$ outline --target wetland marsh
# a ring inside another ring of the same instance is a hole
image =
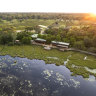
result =
[[[31,60],[26,58],[14,57],[12,57],[8,55],[4,56],[0,56],[0,96],[65,96],[63,95],[70,96],[96,96],[96,90],[95,92],[96,86],[96,82],[95,77],[91,76],[87,79],[82,78],[84,77],[78,76],[77,77],[71,76],[71,71],[64,66],[62,64],[61,66],[57,66],[54,64],[46,64],[43,60],[39,60],[35,59]]]
[[[96,62],[96,58],[93,56],[85,54],[82,54],[78,52],[67,51],[65,52],[59,51],[55,49],[53,49],[49,51],[43,49],[43,47],[39,46],[32,45],[12,46],[5,46],[1,45],[0,48],[1,52],[0,50],[0,96],[65,96],[63,95],[70,96],[96,96],[96,90],[95,92],[96,86]]]
[[[25,57],[32,60],[33,59],[43,60],[48,64],[56,64],[57,66],[61,65],[65,65],[66,67],[70,69],[71,72],[73,72],[72,75],[77,76],[75,75],[80,75],[84,77],[84,78],[88,78],[91,75],[96,76],[96,72],[86,70],[86,67],[90,69],[88,70],[95,70],[96,68],[96,57],[86,54],[83,54],[79,52],[69,51],[67,51],[63,52],[56,49],[53,49],[49,51],[45,50],[44,50],[42,46],[30,45],[14,46],[5,46],[1,45],[0,48],[1,51],[0,52],[1,57],[3,55],[9,55],[13,57],[23,57],[23,58]]]

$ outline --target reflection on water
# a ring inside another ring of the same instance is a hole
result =
[[[90,78],[88,79],[84,79],[80,76],[74,77],[70,76],[71,72],[64,66],[57,66],[54,64],[44,64],[46,63],[42,60],[30,60],[26,58],[22,58],[16,57],[14,58],[7,55],[5,56],[0,56],[0,96],[96,96],[96,81],[94,77],[90,76]]]

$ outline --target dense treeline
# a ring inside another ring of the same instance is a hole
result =
[[[10,45],[19,44],[17,45],[26,44],[30,44],[32,39],[31,37],[32,33],[27,31],[29,30],[27,29],[26,31],[26,29],[23,31],[19,33],[16,33],[14,29],[15,28],[2,28],[4,29],[0,30],[0,44],[6,45],[4,44]],[[17,38],[19,40],[21,41],[17,43],[16,42]]]
[[[70,47],[77,48],[77,49],[86,50],[92,52],[96,52],[96,28],[95,28],[96,26],[90,26],[88,27],[77,28],[77,27],[67,29],[65,28],[52,28],[46,29],[44,34],[43,35],[39,34],[38,37],[41,38],[45,39],[48,41],[45,43],[49,44],[52,43],[50,42],[54,40],[57,41],[68,42],[70,43]],[[33,27],[26,27],[24,31],[17,33],[14,29],[14,27],[10,28],[4,28],[0,30],[0,44],[4,44],[13,45],[16,43],[15,40],[19,40],[21,41],[17,44],[30,44],[32,39],[31,35],[34,34],[30,31],[34,29]]]
[[[52,40],[65,42],[69,42],[70,43],[70,47],[73,47],[78,49],[85,50],[93,52],[96,52],[96,26],[88,26],[90,27],[86,27],[78,28],[76,27],[68,29],[64,28],[60,28],[58,29],[54,28],[48,29],[45,31],[45,35],[40,35],[40,33],[38,37],[42,38],[47,40],[47,43],[51,43]]]
[[[73,13],[75,14],[69,13],[71,14],[65,13],[67,14],[61,13],[0,13],[0,19],[6,20],[10,20],[8,21],[15,19],[20,19],[18,20],[27,19],[63,19],[67,20],[65,19],[72,20],[80,20],[84,19],[85,15],[89,15],[88,14],[80,13],[82,14],[78,13]]]

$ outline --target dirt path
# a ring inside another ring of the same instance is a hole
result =
[[[86,54],[96,56],[96,54],[91,52],[81,50],[73,48],[70,48],[70,51],[75,51]]]

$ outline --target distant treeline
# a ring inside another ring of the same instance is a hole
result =
[[[15,19],[22,19],[20,20],[25,19],[62,19],[67,20],[65,19],[71,20],[69,19],[74,20],[80,20],[84,19],[85,16],[89,14],[85,13],[87,14],[83,13],[0,13],[0,19],[6,20],[10,20],[8,21]]]

